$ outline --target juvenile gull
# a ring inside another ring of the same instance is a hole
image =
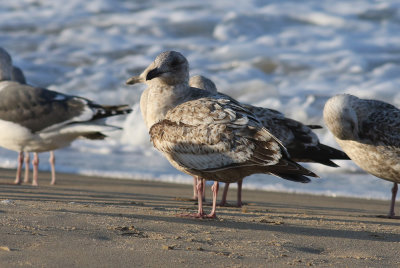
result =
[[[132,110],[126,105],[110,106],[102,106],[84,98],[64,94],[42,88],[35,87],[15,81],[11,81],[13,78],[13,68],[11,58],[5,50],[0,47],[0,146],[12,150],[19,152],[41,152],[54,150],[69,145],[72,141],[81,136],[91,138],[99,138],[105,136],[100,132],[118,129],[117,127],[106,125],[104,121],[106,117],[128,113]],[[33,185],[37,185],[37,169],[38,161],[37,154],[35,154],[34,164]],[[20,169],[17,174],[15,183],[20,184]],[[22,165],[22,157],[19,157],[19,165]]]
[[[282,142],[287,149],[292,159],[299,162],[314,162],[334,167],[338,167],[335,163],[330,160],[337,159],[349,160],[349,158],[344,152],[320,143],[318,137],[311,129],[323,128],[317,125],[305,125],[295,120],[286,117],[281,113],[271,109],[242,104],[246,108],[256,115],[263,125],[265,127]],[[217,89],[214,83],[209,79],[200,75],[190,77],[189,86],[206,90],[217,94]],[[149,70],[149,67],[139,76],[132,77],[128,81],[129,84],[141,83],[145,82],[145,76]],[[241,196],[242,180],[238,180],[237,202],[237,206],[242,206]],[[226,198],[230,183],[226,183],[223,193],[222,199],[219,205],[223,206],[226,205]],[[197,177],[194,177],[194,196],[197,200]],[[147,88],[143,94],[147,95]],[[203,193],[203,201],[204,199],[204,191]],[[144,106],[142,110],[146,109]]]
[[[214,83],[209,79],[205,77],[200,75],[198,75],[190,77],[189,82],[190,87],[198,88],[206,90],[209,90],[210,92],[217,93],[217,89]],[[193,177],[193,199],[196,200],[198,199],[198,196],[196,188],[198,180],[202,180],[199,182],[203,184],[202,200],[205,201],[205,180],[201,178],[195,177]],[[238,181],[238,186],[242,184]],[[225,185],[229,185],[227,182]],[[225,193],[225,187],[224,189],[224,195]]]
[[[298,121],[286,117],[281,113],[275,110],[245,104],[241,104],[246,108],[252,112],[259,119],[263,126],[267,128],[273,135],[279,139],[289,152],[291,159],[297,162],[311,162],[318,163],[333,167],[338,167],[335,163],[330,160],[334,159],[344,159],[349,160],[349,158],[344,152],[320,143],[318,137],[312,130],[314,128],[323,128],[319,126],[307,126]],[[217,89],[214,83],[210,79],[199,75],[191,77],[189,83],[192,87],[196,87],[216,93]],[[242,206],[241,196],[242,180],[238,180],[237,201],[237,206]],[[226,205],[226,199],[229,186],[226,182],[220,206]]]
[[[396,196],[400,179],[400,110],[391,104],[376,100],[361,99],[349,94],[341,94],[331,98],[326,102],[323,113],[325,123],[333,134],[337,142],[355,163],[363,169],[373,175],[385,180],[393,182],[391,205],[388,217],[393,219],[395,215],[394,209]]]
[[[156,149],[162,152],[174,167],[181,171],[193,176],[215,181],[213,188],[213,205],[211,213],[206,216],[203,211],[201,194],[202,190],[202,184],[198,182],[198,213],[190,215],[196,217],[215,217],[216,203],[218,188],[218,181],[227,182],[235,182],[251,174],[262,173],[275,175],[285,179],[304,183],[311,181],[307,176],[317,177],[318,176],[290,159],[284,147],[259,121],[252,113],[235,100],[225,95],[211,92],[189,86],[189,66],[187,60],[182,54],[172,51],[168,51],[160,54],[146,70],[146,83],[148,87],[141,97],[141,107],[143,116],[148,127],[151,140]],[[131,82],[135,79],[129,79],[127,83]]]

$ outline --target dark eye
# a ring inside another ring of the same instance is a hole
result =
[[[176,66],[180,64],[181,62],[178,60],[176,59],[171,62],[171,66]]]

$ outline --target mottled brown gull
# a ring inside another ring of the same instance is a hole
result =
[[[103,106],[81,97],[64,94],[42,88],[34,87],[13,80],[13,70],[12,59],[4,49],[0,48],[0,146],[12,150],[19,152],[40,152],[49,151],[67,146],[73,141],[79,137],[85,137],[93,139],[104,137],[103,131],[110,131],[120,128],[106,125],[104,121],[106,117],[128,113],[132,110],[127,105],[107,106]],[[37,185],[37,171],[38,159],[34,164],[33,185]],[[17,174],[15,183],[20,184],[20,170]]]
[[[328,100],[325,105],[323,114],[325,123],[334,136],[336,140],[341,147],[358,166],[373,175],[385,180],[393,182],[391,205],[388,217],[393,218],[395,217],[394,209],[396,196],[400,179],[400,110],[391,104],[376,100],[361,99],[352,95],[346,94],[341,94],[333,97]]]
[[[150,130],[149,133],[154,147],[163,153],[174,167],[187,174],[215,181],[213,188],[213,203],[212,212],[206,217],[215,217],[216,203],[218,188],[218,181],[227,182],[235,182],[247,176],[257,173],[263,173],[275,175],[285,179],[300,182],[310,182],[308,176],[317,177],[316,175],[290,159],[286,150],[279,140],[270,133],[249,110],[233,99],[225,95],[211,92],[189,86],[189,66],[187,60],[182,54],[172,51],[168,51],[160,54],[146,70],[146,83],[148,87],[141,100],[141,108],[146,107],[142,113],[145,117],[145,121]],[[202,184],[198,182],[199,204],[198,213],[190,215],[196,217],[205,217],[202,206],[201,192]]]
[[[271,133],[281,141],[288,151],[292,159],[297,162],[311,162],[318,163],[333,167],[338,167],[335,163],[330,160],[335,159],[344,159],[349,160],[349,158],[344,152],[320,143],[318,137],[311,129],[322,128],[321,126],[315,126],[305,125],[298,121],[286,117],[281,113],[275,110],[246,104],[242,105],[252,112]],[[213,92],[217,92],[216,86],[209,78],[199,75],[190,78],[189,84],[193,87],[199,88]],[[242,180],[238,181],[237,206],[242,206],[241,196]],[[225,186],[220,204],[222,206],[226,205],[226,199],[229,186],[229,182]]]

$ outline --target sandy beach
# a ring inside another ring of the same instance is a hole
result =
[[[0,267],[199,267],[203,265],[221,267],[274,267],[303,266],[364,267],[400,267],[400,220],[386,219],[377,216],[388,213],[389,201],[368,200],[351,198],[340,198],[245,190],[243,194],[246,205],[242,208],[218,208],[217,219],[190,219],[175,216],[181,213],[195,212],[197,204],[188,200],[191,196],[191,185],[91,177],[69,174],[58,174],[57,186],[48,185],[51,176],[47,173],[39,173],[39,187],[12,185],[15,171],[0,169]],[[227,198],[234,204],[236,190],[232,190]],[[208,188],[207,197],[211,196]]]

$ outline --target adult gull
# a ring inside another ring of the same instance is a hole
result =
[[[67,146],[73,141],[79,137],[85,137],[93,139],[102,138],[106,136],[101,132],[114,130],[119,128],[114,126],[106,125],[104,121],[107,117],[116,115],[129,113],[132,109],[127,105],[105,106],[97,104],[87,99],[81,97],[69,95],[46,89],[32,86],[16,81],[12,81],[13,77],[13,68],[11,58],[5,50],[0,47],[0,146],[10,150],[21,152],[39,152],[50,151]],[[38,159],[34,159],[34,164],[33,185],[37,185],[37,171]],[[15,183],[20,184],[20,169],[17,174]],[[19,159],[19,165],[22,165],[22,156]]]
[[[23,160],[25,165],[24,183],[29,183],[29,174],[30,156],[29,152],[25,153],[21,151],[18,156],[18,160],[17,173],[16,177],[15,184],[20,184],[21,181],[20,176],[23,164]],[[12,71],[12,81],[16,81],[22,84],[27,84],[25,75],[21,69],[17,66],[13,66]],[[50,185],[54,185],[56,181],[55,162],[55,156],[54,151],[50,151],[49,161],[51,169],[51,180]],[[38,174],[38,168],[39,160],[38,153],[34,152],[34,158],[32,162],[33,168],[33,174]],[[0,52],[0,56],[5,56],[4,49],[3,52]],[[37,181],[33,180],[33,185],[37,185]],[[38,175],[33,175],[36,176]]]

